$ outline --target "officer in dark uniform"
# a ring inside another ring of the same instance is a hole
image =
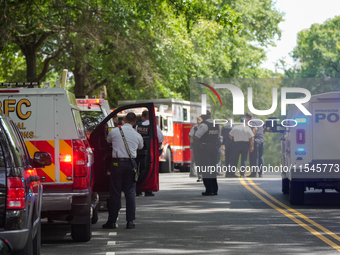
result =
[[[107,142],[112,144],[112,161],[110,175],[110,188],[109,213],[108,221],[101,227],[105,229],[116,229],[116,222],[120,208],[121,192],[124,191],[126,202],[126,222],[127,220],[126,229],[136,228],[133,220],[135,220],[135,209],[136,211],[135,196],[136,183],[134,180],[135,172],[132,170],[133,166],[130,157],[128,153],[119,128],[113,128],[107,136]],[[123,132],[130,151],[131,157],[135,159],[137,155],[137,149],[143,149],[143,137],[133,128],[136,122],[136,115],[133,113],[128,113],[124,119],[124,124],[121,128]]]
[[[230,137],[229,134],[233,127],[234,127],[234,123],[233,119],[228,119],[228,123],[223,126],[221,132],[221,134],[223,138],[223,143],[225,150],[225,165],[226,167],[231,166],[232,151],[233,141]],[[234,173],[226,171],[226,177],[234,176]],[[230,168],[231,167],[227,168],[230,169]]]
[[[206,115],[202,115],[203,121],[198,130],[195,134],[195,138],[199,143],[198,155],[199,154],[200,171],[203,177],[203,181],[206,191],[201,194],[205,196],[217,195],[218,188],[217,179],[217,172],[216,167],[219,160],[219,150],[221,145],[220,142],[220,132],[219,125],[214,125],[211,115],[209,110]]]
[[[143,121],[140,126],[139,124],[137,127],[137,132],[139,133],[144,137],[150,136],[150,129],[149,112],[146,110],[145,109],[142,113],[142,121]],[[164,140],[164,135],[163,135],[161,130],[158,125],[156,126],[157,130],[157,136],[159,144],[159,148],[161,148],[162,144],[162,143]],[[145,160],[147,161],[145,162],[151,162],[150,153],[148,153],[141,163],[141,170],[146,164],[142,162]],[[154,196],[154,193],[150,190],[146,190],[144,191],[146,197],[150,196]],[[138,196],[142,194],[142,192],[141,190],[137,190],[136,192],[136,196]],[[149,148],[143,148],[147,150]]]

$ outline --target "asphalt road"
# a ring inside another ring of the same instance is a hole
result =
[[[281,180],[280,173],[266,173],[264,178],[231,178],[218,177],[219,191],[217,196],[206,197],[200,194],[204,189],[202,182],[196,182],[196,178],[189,178],[187,173],[160,174],[160,191],[153,197],[137,197],[137,210],[136,229],[125,229],[125,207],[121,211],[117,230],[102,230],[101,225],[106,222],[107,212],[101,210],[98,223],[93,226],[93,236],[90,242],[84,243],[74,243],[70,236],[70,227],[64,224],[56,223],[50,225],[45,222],[42,228],[42,254],[46,255],[63,254],[81,255],[86,254],[111,255],[144,254],[336,254],[340,252],[340,194],[334,191],[308,191],[305,195],[305,206],[291,206],[288,201],[288,195],[283,195],[281,191]]]

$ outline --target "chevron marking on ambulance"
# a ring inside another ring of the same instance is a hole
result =
[[[25,143],[30,154],[32,158],[34,157],[34,153],[38,151],[49,152],[52,157],[52,163],[50,166],[46,166],[43,168],[38,168],[36,169],[39,177],[44,176],[47,178],[44,182],[45,183],[51,182],[55,182],[55,168],[54,147],[54,140],[49,140],[51,141],[25,141]]]

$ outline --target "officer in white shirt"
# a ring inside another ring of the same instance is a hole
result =
[[[254,148],[254,134],[248,124],[245,118],[241,118],[241,120],[242,124],[233,127],[229,134],[230,138],[234,140],[232,151],[232,160],[231,158],[232,163],[231,165],[236,168],[238,163],[239,157],[240,154],[241,156],[241,176],[244,176],[245,167],[247,166],[247,161],[248,151],[252,152]]]
[[[119,128],[113,128],[107,136],[107,142],[112,144],[112,162],[110,176],[110,189],[109,212],[108,221],[101,227],[105,229],[116,229],[116,222],[120,208],[121,192],[124,191],[126,202],[126,222],[127,220],[126,229],[136,228],[133,222],[135,219],[135,212],[136,208],[135,199],[136,182],[134,182],[134,176],[135,174],[132,170],[133,166],[125,145]],[[126,115],[124,119],[124,124],[121,128],[123,132],[129,149],[131,154],[131,157],[135,159],[137,156],[137,149],[143,149],[144,143],[142,136],[132,127],[135,125],[137,119],[135,114],[131,112]]]

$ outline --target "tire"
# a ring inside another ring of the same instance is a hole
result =
[[[71,227],[71,236],[74,242],[87,242],[91,239],[92,235],[92,224],[90,223],[86,224],[72,224]]]
[[[33,254],[36,255],[41,255],[41,221],[40,219],[37,227],[37,232],[35,238],[33,240]]]
[[[190,167],[184,166],[180,166],[179,169],[180,172],[190,172]]]
[[[93,213],[91,221],[92,224],[96,224],[98,220],[99,216],[98,218],[99,202],[93,210]]]
[[[162,173],[170,173],[174,171],[174,164],[172,158],[172,154],[170,149],[167,149],[165,153],[165,162],[159,162],[159,167],[160,165],[159,172]]]
[[[282,193],[285,194],[289,194],[289,181],[290,183],[289,179],[285,178],[283,179],[282,180]]]
[[[289,201],[291,205],[300,205],[304,204],[304,183],[302,182],[296,182],[290,181],[289,184]]]
[[[13,253],[15,255],[31,255],[35,254],[33,252],[33,245],[32,232],[32,228],[31,226],[29,233],[27,241],[24,248],[20,251]]]

